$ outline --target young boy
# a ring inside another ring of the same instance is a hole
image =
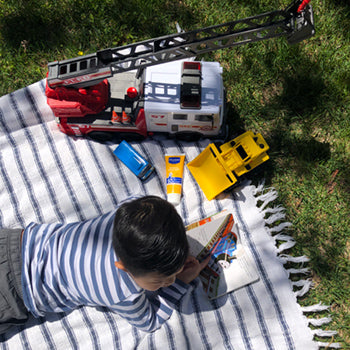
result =
[[[171,316],[173,309],[189,288],[188,283],[195,279],[208,262],[208,259],[200,263],[193,257],[188,256],[188,245],[185,229],[181,218],[171,204],[161,198],[153,196],[148,196],[126,202],[115,211],[85,222],[65,224],[30,224],[23,230],[2,230],[0,234],[0,309],[0,333],[5,332],[11,325],[24,323],[30,313],[37,318],[51,312],[68,311],[83,305],[88,306],[104,306],[118,314],[140,330],[151,332],[158,328]]]

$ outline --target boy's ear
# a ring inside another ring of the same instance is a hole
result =
[[[127,270],[124,265],[121,261],[115,261],[115,266],[119,269],[123,270],[123,271],[127,272]]]

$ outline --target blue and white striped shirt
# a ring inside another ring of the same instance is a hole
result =
[[[104,306],[116,312],[135,326],[144,331],[152,331],[160,327],[171,315],[174,307],[190,287],[178,280],[170,287],[162,288],[155,293],[148,293],[137,285],[128,273],[115,267],[115,263],[118,259],[112,246],[112,231],[115,211],[99,217],[79,223],[61,224],[39,224],[31,223],[24,231],[22,243],[22,279],[24,302],[29,311],[36,317],[44,316],[46,313],[68,311],[80,306]]]

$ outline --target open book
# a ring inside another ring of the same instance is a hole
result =
[[[186,227],[188,240],[190,247],[190,254],[194,256],[201,261],[211,254],[211,258],[206,268],[201,271],[200,278],[206,291],[210,300],[232,291],[254,282],[259,279],[255,264],[247,249],[244,248],[238,234],[238,229],[235,223],[232,214],[224,211],[194,223]]]

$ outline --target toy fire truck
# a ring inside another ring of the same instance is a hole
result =
[[[221,65],[217,62],[200,62],[192,60],[200,54],[216,50],[282,36],[286,36],[289,43],[295,43],[314,35],[313,11],[307,0],[296,0],[285,9],[188,32],[182,32],[116,48],[107,49],[91,54],[71,59],[49,63],[46,90],[47,101],[55,116],[60,130],[69,135],[82,136],[86,135],[99,140],[108,140],[117,135],[122,139],[142,139],[155,132],[170,134],[182,139],[194,140],[203,137],[221,137],[225,130],[225,97]]]

